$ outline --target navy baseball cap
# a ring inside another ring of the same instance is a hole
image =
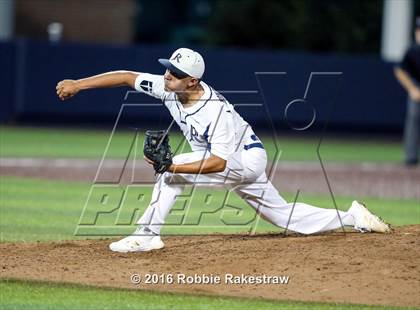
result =
[[[420,28],[420,17],[416,17],[416,23],[415,21],[416,27],[416,28]]]
[[[158,59],[159,63],[161,64],[165,67],[171,72],[173,72],[178,76],[181,78],[188,77],[189,75],[185,72],[179,69],[168,60],[170,59],[165,59],[162,58]]]

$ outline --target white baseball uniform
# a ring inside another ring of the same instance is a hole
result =
[[[138,223],[148,228],[158,235],[176,199],[182,192],[185,184],[192,183],[212,186],[219,185],[229,186],[242,198],[257,211],[261,217],[278,226],[285,229],[294,203],[287,203],[279,194],[267,177],[265,171],[267,160],[267,156],[262,143],[255,134],[249,124],[237,113],[232,105],[219,93],[202,81],[200,83],[204,90],[204,96],[192,107],[184,108],[174,92],[165,92],[164,87],[164,76],[141,73],[136,80],[134,88],[138,91],[162,100],[188,141],[193,152],[175,156],[172,161],[176,164],[192,162],[204,159],[213,154],[227,161],[226,169],[222,172],[207,174],[174,174],[167,172],[161,175],[154,187],[151,202]],[[289,223],[288,229],[304,234],[310,234],[340,228],[341,224],[336,210],[319,208],[303,203],[296,203],[292,216]],[[343,225],[354,226],[353,216],[347,212],[340,211],[340,215]]]

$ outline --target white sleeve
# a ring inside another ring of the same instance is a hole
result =
[[[220,112],[217,116],[208,127],[208,142],[210,145],[210,153],[219,157],[225,160],[235,151],[235,132],[233,118],[232,113],[223,105]]]
[[[167,93],[164,89],[164,75],[155,75],[147,73],[141,73],[136,77],[134,88],[138,91],[154,97],[163,101]]]

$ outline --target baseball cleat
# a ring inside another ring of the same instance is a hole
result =
[[[357,201],[354,201],[348,211],[353,217],[355,221],[354,228],[362,233],[367,232],[392,233],[392,229],[390,225],[386,223],[379,217],[370,212],[365,206],[365,205]]]
[[[163,248],[164,244],[161,239],[159,235],[152,234],[146,235],[145,234],[144,230],[140,229],[141,230],[136,230],[136,232],[132,235],[110,244],[109,247],[111,251],[123,253],[134,252],[144,252]]]

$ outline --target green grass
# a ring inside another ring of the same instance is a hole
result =
[[[85,238],[73,236],[78,224],[91,187],[89,183],[64,182],[1,176],[0,181],[0,229],[2,242],[19,241],[54,240]],[[232,194],[227,204],[234,207],[219,209],[223,201],[225,192],[221,190],[212,190],[199,189],[192,200],[180,199],[175,205],[172,213],[168,216],[167,225],[161,233],[168,234],[189,233],[208,233],[212,232],[229,233],[247,232],[256,226],[256,232],[280,231],[280,229],[256,217],[254,210],[239,198],[236,194]],[[98,211],[107,212],[117,207],[124,189],[99,187],[94,189],[82,219],[79,234],[120,235],[131,233],[135,226],[134,221],[148,205],[151,193],[151,187],[132,187],[126,192],[124,206],[112,212],[99,214],[95,222],[95,216]],[[416,200],[386,199],[363,197],[357,197],[367,203],[370,209],[394,225],[416,224],[420,223],[420,209]],[[333,208],[334,206],[329,196],[302,194],[298,200],[322,207]],[[352,201],[353,197],[335,197],[339,208],[346,210]],[[283,197],[292,202],[295,195],[286,192]],[[108,195],[107,202],[102,204],[104,193]],[[183,225],[176,225],[183,219]],[[213,194],[209,200],[208,192]],[[192,205],[188,208],[186,201]]]
[[[109,131],[101,130],[93,130],[50,128],[7,127],[0,127],[0,157],[37,157],[60,158],[101,158],[107,146],[112,127]],[[135,136],[135,132],[123,131],[116,131],[108,150],[107,158],[125,158],[129,152],[131,144]],[[181,143],[181,135],[171,135],[171,141],[175,146]],[[138,147],[142,149],[144,131],[140,131],[139,136]]]
[[[309,308],[315,310],[342,309],[394,309],[390,307],[378,307],[358,305],[330,304],[295,302],[280,302],[256,299],[198,296],[130,290],[96,288],[78,285],[12,281],[2,280],[0,284],[1,304],[3,310],[14,309],[61,309],[152,309],[173,310],[180,309],[184,310],[193,309],[227,309],[231,310],[238,309],[280,309],[289,310]]]
[[[112,130],[93,130],[46,128],[9,127],[2,126],[0,130],[0,157],[34,157],[101,158],[107,145]],[[397,162],[402,161],[402,147],[400,143],[381,140],[349,139],[325,138],[320,149],[322,158],[327,161],[374,162]],[[262,140],[268,153],[270,159],[274,159],[279,150],[280,160],[291,161],[317,161],[316,150],[318,143],[318,138],[304,138],[285,136],[280,136],[275,142],[271,136],[261,135]],[[134,132],[117,130],[109,146],[106,158],[125,158],[129,152],[130,146],[133,140]],[[170,134],[171,144],[174,150],[184,141],[178,129],[174,127]],[[141,129],[137,146],[138,154],[141,154],[143,141],[144,130]],[[182,152],[188,152],[190,146],[186,145]]]
[[[132,221],[146,208],[152,189],[131,187],[126,193],[124,207],[109,213],[103,213],[95,220],[96,211],[109,212],[121,197],[124,189],[96,187],[92,190],[88,206],[80,219],[91,185],[87,183],[49,181],[26,178],[0,176],[0,242],[24,242],[73,239],[86,239],[86,236],[74,236],[78,222],[87,223],[94,221],[95,225],[80,226],[89,234],[92,228],[98,233],[130,234],[135,226]],[[106,289],[74,285],[0,280],[1,309],[233,309],[300,309],[304,308],[319,309],[392,309],[388,307],[372,307],[357,305],[342,305],[288,302],[278,302],[254,299],[224,298],[128,290]],[[4,127],[0,128],[0,157],[96,158],[101,158],[107,145],[111,130],[86,130],[47,128]],[[210,199],[205,190],[198,190],[191,203],[192,208],[185,214],[185,199],[177,202],[167,222],[174,224],[182,218],[185,225],[170,225],[162,231],[167,234],[220,232],[225,233],[245,232],[256,225],[237,225],[246,222],[255,223],[255,212],[234,194],[228,204],[237,208],[218,210],[225,193],[221,191],[210,191],[214,194]],[[399,162],[402,158],[400,143],[327,138],[321,146],[321,155],[325,161],[364,162]],[[370,209],[395,225],[418,224],[420,220],[418,201],[413,200],[381,199],[365,197],[358,197],[369,205]],[[281,152],[280,160],[316,161],[316,147],[319,139],[305,138],[278,137],[277,149],[270,136],[260,136],[271,159],[275,156],[278,147]],[[117,131],[108,148],[106,158],[126,158],[135,134],[128,131]],[[300,201],[328,208],[334,207],[329,196],[301,194]],[[264,221],[259,221],[256,227],[256,232],[276,231],[280,230]],[[174,150],[184,140],[177,130],[171,133],[171,144]],[[352,197],[335,197],[340,209],[347,209]],[[141,130],[137,145],[137,154],[141,154],[143,134]],[[293,200],[294,193],[282,193],[289,201]],[[223,220],[235,225],[223,225]],[[182,152],[190,151],[188,145]],[[201,211],[207,211],[201,217]]]

